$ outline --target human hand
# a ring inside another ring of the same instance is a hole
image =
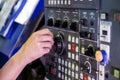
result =
[[[44,54],[49,53],[50,49],[51,49],[53,44],[54,44],[53,38],[53,34],[47,29],[43,29],[41,30],[40,30],[36,32],[33,33],[28,39],[25,43],[21,48],[19,51],[20,52],[20,56],[22,56],[23,57],[27,64],[44,55]]]

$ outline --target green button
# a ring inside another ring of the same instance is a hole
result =
[[[46,66],[45,68],[46,72],[49,72],[49,66]]]
[[[120,77],[120,73],[119,70],[115,69],[114,70],[114,77],[119,78]]]

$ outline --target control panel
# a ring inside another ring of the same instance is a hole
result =
[[[100,1],[101,0],[45,0],[45,25],[52,31],[54,35],[54,39],[55,43],[49,55],[45,55],[45,60],[44,62],[46,70],[46,79],[51,80],[99,80],[99,68],[100,62],[96,61],[95,56],[96,51],[98,51],[100,50],[99,30],[100,26],[99,24],[100,16],[99,18],[100,12],[99,11],[100,5],[99,7]]]
[[[118,34],[120,34],[120,23],[119,25],[120,19],[120,9],[117,7],[120,7],[119,5],[120,1],[118,0],[66,0],[45,0],[45,26],[50,29],[54,36],[54,42],[55,42],[49,54],[46,55],[42,57],[42,61],[44,65],[46,72],[45,80],[119,80],[120,78],[120,65],[118,61],[120,60],[120,56],[119,51],[120,53],[119,47],[120,47],[119,43],[120,37],[118,37]]]
[[[28,66],[26,70],[28,74],[25,73],[25,78],[27,74],[28,75],[28,79],[35,80],[88,80],[120,80],[120,62],[119,64],[120,58],[120,42],[119,44],[120,38],[119,36],[120,32],[120,0],[44,0],[45,10],[44,8],[45,18],[45,28],[46,26],[49,30],[50,29],[54,36],[54,44],[50,52],[42,57],[36,62],[29,65]],[[25,79],[27,78],[23,79],[21,80],[27,80]],[[42,63],[40,61],[41,59]]]

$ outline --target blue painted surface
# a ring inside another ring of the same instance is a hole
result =
[[[7,35],[7,37],[0,36],[0,67],[2,67],[7,60],[18,51],[24,42],[28,37],[29,36],[28,34],[32,33],[32,30],[28,28],[32,28],[31,27],[30,25],[25,26],[27,25],[22,25],[18,23],[14,22],[13,22],[11,26],[11,29],[8,31],[10,31]],[[38,16],[39,15],[43,12],[44,8],[44,0],[40,0],[36,8],[35,9],[34,13],[33,13],[31,18],[30,18],[29,22],[34,22]],[[10,17],[11,18],[15,18],[16,14],[15,15]],[[25,27],[26,29],[28,30],[24,31]],[[21,41],[19,44],[19,40]]]

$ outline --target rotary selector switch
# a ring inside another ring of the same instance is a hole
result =
[[[91,65],[89,61],[85,61],[83,71],[89,73],[91,73]]]
[[[56,54],[57,53],[58,55],[62,55],[65,48],[64,37],[62,33],[61,32],[57,32],[59,33],[54,37],[54,47],[53,48]]]

